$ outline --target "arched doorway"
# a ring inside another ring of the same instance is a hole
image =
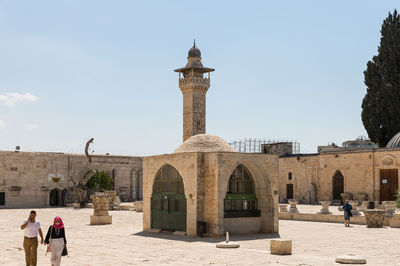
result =
[[[55,188],[50,191],[50,193],[49,202],[50,206],[65,206],[65,199],[66,189],[62,190]]]
[[[255,188],[253,180],[250,173],[247,168],[242,165],[238,165],[232,173],[229,180],[227,190],[226,196],[224,202],[224,218],[249,217],[255,217],[260,216],[260,212],[258,209],[258,203],[257,198],[255,192]]]
[[[341,193],[344,193],[344,177],[341,172],[340,170],[337,170],[333,176],[332,179],[332,199],[335,200],[341,200]]]
[[[176,169],[170,165],[165,165],[157,173],[153,186],[153,192],[151,200],[151,228],[154,228],[171,231],[186,231],[186,200],[184,192],[184,186],[182,177]]]

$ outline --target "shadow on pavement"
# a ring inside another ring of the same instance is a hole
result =
[[[200,242],[217,243],[225,240],[225,237],[212,238],[210,237],[192,237],[179,235],[175,235],[169,232],[155,233],[142,231],[131,235],[135,236],[155,238],[169,240],[189,242]],[[265,239],[269,239],[280,238],[279,233],[258,233],[256,234],[236,234],[230,235],[230,240],[235,242],[240,241],[254,240]]]

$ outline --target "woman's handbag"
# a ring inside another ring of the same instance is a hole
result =
[[[65,244],[62,252],[62,256],[67,256],[68,254],[67,248]]]
[[[48,243],[45,255],[47,256],[47,253],[50,252],[51,252],[50,239],[51,241],[52,235],[53,226],[52,225],[51,229],[49,241],[49,245]]]

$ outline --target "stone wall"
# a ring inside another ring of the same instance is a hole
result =
[[[85,155],[60,153],[40,152],[22,152],[0,151],[0,192],[5,192],[5,205],[1,205],[0,208],[27,207],[45,207],[49,206],[49,199],[50,191],[55,188],[63,190],[69,186],[68,181],[70,177],[75,179],[79,176],[87,161]],[[140,157],[118,156],[105,156],[95,155],[93,158],[92,169],[107,172],[110,176],[115,178],[115,187],[118,195],[124,200],[130,200],[141,199],[142,195],[141,185],[142,181],[142,160]]]
[[[382,148],[380,149],[348,150],[325,152],[318,154],[285,156],[279,158],[279,193],[280,201],[283,202],[287,200],[287,184],[293,184],[293,197],[301,203],[308,204],[312,204],[321,200],[328,200],[332,199],[332,179],[336,171],[340,171],[344,178],[344,192],[349,192],[354,196],[360,193],[366,194],[370,200],[375,200],[380,201],[380,169],[400,169],[400,149],[388,149]],[[291,173],[291,180],[289,180],[289,173]]]

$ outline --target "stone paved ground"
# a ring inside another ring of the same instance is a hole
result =
[[[293,240],[293,256],[277,256],[269,254],[269,240],[278,236],[264,234],[232,236],[233,240],[242,244],[239,249],[227,250],[215,248],[215,243],[223,239],[201,238],[193,238],[164,234],[141,233],[142,219],[142,214],[131,211],[112,211],[113,225],[89,226],[89,217],[93,209],[53,208],[37,209],[38,219],[41,223],[43,231],[46,231],[54,216],[60,216],[64,219],[70,256],[63,259],[62,265],[218,265],[336,265],[334,260],[337,255],[346,254],[357,254],[366,258],[369,265],[400,265],[400,229],[386,227],[379,229],[369,229],[361,225],[355,225],[347,229],[342,224],[293,221],[280,221],[280,237]],[[21,223],[28,215],[30,209],[1,209],[0,214],[0,265],[24,265],[24,252],[22,248],[23,233],[19,228]],[[49,256],[45,257],[45,246],[40,246],[38,252],[38,265],[49,265]]]

